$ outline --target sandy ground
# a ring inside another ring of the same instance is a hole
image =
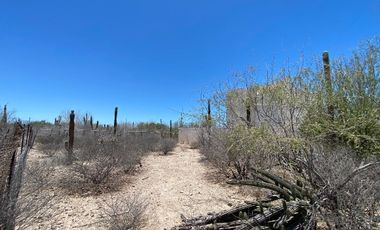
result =
[[[148,219],[143,229],[150,229],[154,230],[163,229],[169,229],[174,226],[181,223],[180,215],[182,214],[186,217],[191,217],[215,211],[221,211],[242,203],[250,198],[239,191],[238,187],[225,184],[215,179],[215,170],[203,158],[197,150],[188,148],[187,146],[180,145],[172,152],[165,156],[161,155],[157,153],[153,153],[143,158],[142,167],[135,175],[129,177],[123,183],[118,191],[113,193],[112,196],[127,197],[136,194],[142,199],[146,200],[148,207],[146,213]],[[103,229],[101,207],[107,200],[112,199],[111,194],[104,194],[96,196],[86,196],[88,197],[66,195],[54,208],[54,212],[47,216],[41,217],[38,222],[32,229]]]

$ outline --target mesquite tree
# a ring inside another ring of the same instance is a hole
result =
[[[229,184],[260,187],[277,194],[269,196],[270,200],[281,200],[282,205],[271,204],[267,207],[257,204],[234,213],[223,213],[185,221],[178,229],[189,229],[193,226],[200,226],[205,229],[210,228],[249,229],[253,226],[261,225],[273,229],[292,229],[296,228],[314,229],[318,219],[323,221],[331,229],[371,229],[379,202],[378,198],[380,165],[377,158],[380,154],[380,122],[379,118],[380,90],[380,39],[375,40],[358,49],[349,60],[343,58],[330,63],[328,52],[324,53],[316,68],[301,66],[295,70],[284,69],[274,76],[268,76],[267,82],[259,84],[248,74],[238,82],[239,88],[234,87],[220,90],[213,96],[213,122],[218,127],[202,134],[205,141],[201,141],[201,152],[230,178]],[[243,215],[247,221],[241,221],[240,211]]]

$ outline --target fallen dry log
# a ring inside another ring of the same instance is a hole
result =
[[[268,189],[280,195],[274,195],[268,200],[260,202],[246,202],[246,204],[227,211],[211,214],[190,219],[182,218],[183,224],[173,228],[173,230],[191,230],[195,229],[204,230],[219,229],[228,230],[271,229],[307,229],[315,223],[310,221],[310,211],[311,207],[310,196],[306,190],[298,185],[265,171],[252,169],[252,179],[236,180],[230,180],[226,183],[237,185],[245,185],[258,187]]]
[[[230,210],[219,213],[211,214],[206,216],[202,216],[191,219],[183,218],[183,224],[172,228],[174,230],[209,230],[213,229],[232,230],[267,229],[302,229],[302,225],[307,215],[308,204],[304,202],[294,201],[287,202],[281,198],[282,205],[263,204],[258,202],[247,202],[250,204],[243,205]]]
[[[303,229],[307,230],[316,229],[317,222],[324,223],[330,228],[343,229],[342,226],[355,226],[359,224],[343,223],[340,219],[348,218],[348,214],[341,211],[338,201],[343,198],[345,186],[348,186],[355,178],[368,171],[374,169],[379,170],[380,162],[372,162],[358,167],[352,170],[345,179],[337,183],[326,183],[325,179],[321,179],[317,171],[310,170],[311,174],[311,178],[305,177],[301,177],[294,182],[289,181],[283,178],[266,171],[250,168],[251,174],[250,178],[235,180],[230,180],[226,183],[242,186],[252,186],[270,190],[272,193],[268,199],[260,202],[246,202],[246,204],[224,212],[211,214],[190,219],[183,218],[183,224],[173,228],[173,230],[218,229],[230,230],[267,229]],[[361,224],[364,226],[370,226],[377,222],[370,219],[369,224]]]
[[[275,191],[279,193],[283,196],[285,200],[290,201],[291,197],[290,193],[288,192],[284,189],[273,184],[258,181],[248,180],[231,180],[227,182],[228,184],[241,185],[247,185],[254,186],[262,188],[266,188]]]

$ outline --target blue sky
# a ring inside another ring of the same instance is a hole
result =
[[[276,1],[236,0],[122,0],[118,1],[76,0],[57,0],[35,1],[0,0],[0,105],[6,104],[22,119],[52,120],[64,110],[73,109],[92,113],[97,121],[111,122],[114,107],[119,106],[121,120],[136,121],[176,120],[182,110],[188,111],[195,107],[202,92],[209,92],[220,83],[230,78],[234,72],[245,70],[249,64],[262,71],[273,63],[278,66],[296,62],[302,54],[308,59],[320,55],[322,51],[328,50],[332,57],[347,54],[355,48],[360,42],[379,34],[380,24],[380,1],[320,1],[281,0]]]

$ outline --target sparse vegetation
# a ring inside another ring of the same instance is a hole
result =
[[[176,145],[176,141],[174,139],[168,138],[166,138],[161,140],[158,146],[158,150],[164,154],[165,155],[166,155],[171,151],[173,150]]]
[[[26,127],[19,123],[9,124],[9,119],[3,119],[0,125],[0,162],[2,166],[0,173],[0,229],[14,229],[16,226],[16,221],[19,216],[20,218],[21,213],[19,213],[21,200],[20,195],[24,183],[23,179],[26,167],[27,157],[34,143],[35,135],[30,125]],[[34,214],[29,210],[23,210],[22,215],[26,218]],[[34,203],[28,202],[30,204]]]
[[[140,229],[144,226],[146,217],[144,215],[147,208],[147,202],[136,196],[132,197],[112,197],[109,202],[105,204],[103,208],[103,212],[107,219],[107,225],[110,230],[133,230]]]
[[[142,158],[151,152],[152,161],[172,159],[181,148],[184,154],[194,154],[189,164],[200,164],[204,158],[213,164],[229,185],[254,187],[260,190],[266,198],[244,204],[228,210],[188,219],[182,216],[183,224],[172,228],[178,230],[201,229],[275,229],[316,229],[321,225],[328,229],[375,229],[379,227],[380,194],[380,39],[376,38],[364,44],[349,58],[343,58],[330,62],[328,52],[323,52],[322,61],[314,67],[300,66],[296,70],[282,69],[277,74],[269,75],[265,82],[256,83],[254,70],[240,75],[236,84],[216,91],[211,97],[205,100],[197,123],[191,123],[192,133],[199,135],[196,142],[189,138],[190,149],[178,143],[179,127],[184,127],[182,115],[179,122],[123,123],[118,121],[118,106],[113,111],[113,125],[94,123],[93,115],[69,112],[55,118],[54,124],[44,121],[36,121],[25,124],[12,118],[6,105],[0,111],[0,229],[11,229],[38,228],[31,223],[52,209],[57,194],[75,199],[95,194],[88,192],[87,187],[96,188],[96,200],[91,217],[100,218],[99,223],[106,223],[109,229],[141,229],[145,223],[148,204],[133,191],[114,198],[113,193],[131,180],[140,182],[151,178],[152,174],[143,178],[132,178],[137,174],[149,169],[144,168]],[[192,183],[183,183],[181,189],[165,189],[154,195],[156,187],[149,191],[150,195],[159,197],[177,192],[191,197],[197,192]],[[167,165],[184,174],[187,164],[179,166],[180,158],[175,161],[166,161]],[[163,178],[161,187],[173,182],[165,174],[155,168]],[[198,179],[206,173],[200,170],[190,175]],[[36,133],[32,126],[36,127],[42,133]],[[194,148],[199,148],[203,158],[198,153]],[[37,144],[33,152],[35,137]],[[34,157],[28,158],[30,151]],[[158,180],[154,176],[151,183]],[[90,223],[82,226],[94,225]]]
[[[259,214],[246,209],[239,211],[248,213],[247,222],[236,223],[230,219],[215,219],[218,215],[186,221],[184,225],[176,229],[185,229],[197,222],[197,226],[206,226],[214,221],[210,226],[239,227],[260,225],[274,229],[297,227],[304,229],[315,229],[317,223],[324,223],[330,229],[372,229],[375,224],[375,214],[379,209],[378,189],[380,185],[379,174],[380,118],[379,114],[380,96],[379,60],[380,48],[379,40],[375,39],[362,47],[348,60],[341,59],[330,64],[328,60],[328,54],[324,54],[324,69],[319,64],[317,69],[301,67],[292,75],[294,71],[284,70],[269,80],[267,84],[256,84],[249,75],[238,83],[246,88],[230,88],[217,92],[214,97],[213,128],[205,128],[200,136],[201,150],[207,158],[217,166],[231,179],[229,183],[238,185],[253,186],[268,189],[280,195],[273,200],[282,200],[283,205],[277,207],[276,211],[269,209],[264,224],[257,220]],[[289,219],[289,212],[295,204],[298,211]]]
[[[50,156],[54,156],[57,153],[64,150],[64,143],[66,138],[64,134],[62,133],[54,133],[47,135],[43,135],[37,136],[36,141],[40,150],[46,155]]]
[[[40,162],[29,162],[25,170],[21,189],[19,197],[17,201],[16,214],[16,221],[17,227],[21,229],[30,228],[33,224],[34,220],[41,216],[45,215],[49,215],[52,217],[55,213],[49,213],[54,205],[59,202],[59,198],[54,196],[49,190],[54,182],[53,176],[54,168],[48,163],[44,161]]]
[[[155,144],[156,139],[149,135],[147,136],[131,136],[129,135],[125,136],[101,135],[94,134],[78,138],[76,147],[74,165],[73,170],[85,180],[95,184],[99,184],[104,182],[117,171],[131,172],[135,166],[141,164],[141,158],[144,154],[152,149]]]

